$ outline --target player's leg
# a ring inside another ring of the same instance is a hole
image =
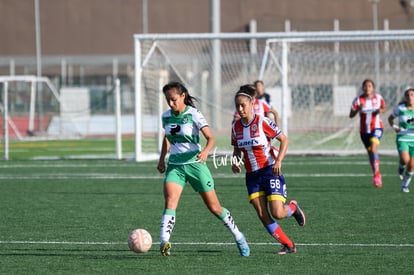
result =
[[[369,155],[370,163],[372,168],[373,174],[373,184],[378,188],[382,187],[382,178],[380,172],[380,160],[379,156],[378,151],[379,140],[375,138],[372,138],[371,143]]]
[[[217,218],[221,220],[225,227],[231,232],[239,250],[241,256],[250,256],[250,249],[248,245],[244,235],[240,231],[237,226],[235,221],[229,210],[221,206],[215,190],[211,190],[206,192],[199,192],[203,200],[210,212],[214,214]]]
[[[409,143],[397,140],[397,148],[399,155],[399,160],[398,173],[401,180],[403,180],[407,165],[410,159],[410,157],[408,153],[409,147]],[[402,153],[405,152],[407,153]]]
[[[296,219],[297,223],[301,226],[304,226],[306,223],[306,217],[303,211],[300,207],[296,200],[291,200],[288,204],[284,204],[284,202],[280,200],[271,200],[273,201],[269,201],[269,211],[270,209],[272,215],[275,219],[280,220],[292,216]]]
[[[363,143],[367,151],[370,164],[371,167],[373,172],[373,184],[378,188],[382,187],[382,180],[379,167],[380,167],[380,163],[378,151],[378,147],[383,133],[382,129],[376,129],[373,134],[362,133],[360,134],[361,140]]]
[[[403,180],[405,169],[406,171],[407,163],[403,161],[405,160],[402,160],[401,156],[400,156],[398,168],[398,174],[401,180]]]
[[[263,184],[267,198],[268,203],[270,212],[273,217],[278,220],[293,216],[296,220],[300,226],[304,226],[306,222],[306,218],[304,213],[295,200],[292,200],[289,204],[285,204],[287,196],[286,189],[286,184],[285,180],[284,175],[276,176],[272,173],[267,173]]]
[[[182,186],[176,183],[172,182],[166,182],[164,185],[164,189],[165,205],[161,221],[160,232],[160,251],[163,256],[169,256],[170,254],[171,243],[169,241],[175,225],[176,221],[176,211],[178,204],[183,188]]]
[[[167,169],[166,176],[164,182],[164,209],[163,214],[161,219],[160,234],[160,251],[163,256],[169,256],[170,254],[171,243],[169,241],[175,225],[176,221],[176,211],[183,189],[185,185],[185,177],[183,177],[183,172],[181,167],[175,167],[171,165]]]
[[[296,252],[296,248],[294,244],[290,239],[284,232],[281,227],[271,216],[268,209],[268,203],[266,198],[264,194],[260,196],[254,196],[254,198],[250,201],[255,209],[258,216],[262,223],[265,227],[269,234],[280,243],[283,245],[283,248],[276,253],[281,254],[294,253]]]
[[[296,249],[295,245],[283,231],[279,224],[274,220],[269,209],[268,200],[273,200],[280,199],[283,203],[286,199],[286,187],[284,183],[284,176],[275,177],[272,170],[272,166],[261,169],[260,173],[246,173],[246,185],[248,192],[250,202],[255,209],[258,216],[264,226],[270,235],[283,245],[283,248],[277,253],[280,254],[295,253]],[[285,215],[287,215],[288,211],[287,211]]]
[[[400,152],[400,156],[402,160],[406,163],[407,163],[407,167],[403,177],[402,184],[402,188],[401,190],[406,193],[410,192],[409,191],[408,187],[411,181],[412,177],[414,173],[414,147],[410,146],[408,151],[404,151]]]
[[[382,187],[382,178],[380,172],[380,158],[378,152],[378,150],[382,136],[383,136],[383,129],[381,128],[377,128],[373,133],[370,139],[371,149],[371,158],[370,158],[374,176],[373,181],[376,187]]]
[[[186,170],[189,182],[192,186],[195,191],[199,192],[199,193],[210,212],[223,222],[224,226],[230,231],[233,236],[235,240],[241,256],[250,256],[250,249],[246,241],[245,236],[241,233],[232,216],[229,210],[221,206],[221,204],[214,188],[214,181],[210,172],[208,168],[205,164],[200,163],[196,163],[188,166]]]

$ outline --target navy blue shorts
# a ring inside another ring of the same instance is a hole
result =
[[[379,144],[381,139],[383,135],[383,129],[381,128],[377,128],[371,133],[360,133],[360,137],[366,149],[367,149],[372,146],[371,145],[373,142]]]
[[[286,188],[285,179],[283,175],[278,176],[274,175],[272,169],[272,165],[253,172],[246,173],[246,185],[249,197],[249,201],[261,196],[266,196],[268,201],[275,200],[280,200],[284,203],[286,202],[287,194]]]

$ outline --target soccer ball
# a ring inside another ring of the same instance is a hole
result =
[[[128,245],[131,251],[135,252],[136,253],[144,253],[150,250],[150,249],[152,245],[152,238],[149,232],[144,229],[135,229],[129,234],[128,239]]]

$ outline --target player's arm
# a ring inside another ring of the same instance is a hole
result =
[[[381,103],[380,107],[378,111],[378,113],[385,113],[387,110],[384,100],[382,100]]]
[[[271,108],[270,111],[273,115],[274,116],[274,120],[276,124],[279,128],[281,127],[280,123],[279,116],[278,112],[273,108]]]
[[[206,145],[197,156],[199,161],[201,162],[205,162],[207,160],[209,152],[212,150],[215,144],[215,139],[211,130],[208,126],[205,126],[201,128],[201,132],[206,139],[207,140]]]
[[[399,126],[395,124],[394,125],[394,120],[395,118],[393,114],[390,114],[388,118],[389,125],[397,132],[399,132],[401,130]]]
[[[170,149],[170,144],[166,136],[164,134],[161,151],[157,168],[160,173],[164,173],[165,171],[165,158]]]
[[[359,107],[355,108],[356,109],[352,108],[351,108],[349,116],[351,118],[355,117],[355,115],[362,109]]]
[[[349,115],[350,118],[352,118],[356,116],[358,112],[362,109],[362,107],[358,102],[357,98],[355,99],[354,99],[352,103],[351,108]]]
[[[276,138],[279,142],[280,143],[279,148],[279,152],[278,157],[277,157],[273,166],[273,173],[276,175],[280,175],[282,174],[281,169],[281,164],[286,154],[289,142],[287,136],[285,135],[281,132],[280,134],[276,136]]]

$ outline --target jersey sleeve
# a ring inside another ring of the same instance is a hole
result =
[[[397,106],[393,109],[392,114],[391,112],[392,117],[397,118],[395,117],[399,117],[399,115],[400,105]]]
[[[169,111],[165,111],[161,116],[161,118],[162,128],[165,129],[166,121],[167,118],[169,113],[171,112]]]
[[[264,133],[268,138],[272,139],[276,137],[280,134],[282,133],[281,129],[270,119],[266,117],[263,117],[262,124]]]
[[[207,121],[201,112],[197,109],[196,108],[194,114],[193,112],[194,120],[194,124],[195,122],[198,128],[198,129],[202,129],[203,127],[208,126],[208,122]]]
[[[235,126],[236,128],[236,123],[238,123],[238,119],[236,122],[235,120],[232,124],[231,133],[231,144],[232,146],[236,146],[237,144],[236,137],[236,133]]]
[[[263,108],[263,110],[265,114],[269,112],[270,112],[271,108],[271,105],[264,100],[263,99],[259,99],[259,101]]]
[[[355,97],[352,102],[351,109],[354,111],[356,111],[358,108],[360,104],[359,101],[359,96],[357,97]]]
[[[384,98],[381,96],[380,99],[380,108],[384,108],[386,106]]]

